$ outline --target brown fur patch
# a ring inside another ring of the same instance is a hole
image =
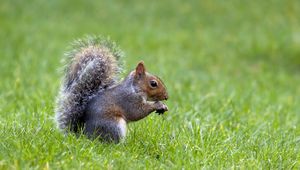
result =
[[[164,84],[161,80],[161,79],[156,76],[149,74],[151,73],[146,72],[145,76],[141,77],[138,81],[139,87],[141,87],[142,91],[144,91],[147,95],[149,99],[149,100],[158,101],[166,100],[168,98],[168,94],[166,88]],[[155,88],[151,87],[150,82],[151,80],[155,80],[157,83],[157,87]]]
[[[108,108],[104,113],[104,117],[110,120],[117,121],[119,121],[122,117],[122,119],[126,120],[125,116],[125,112],[118,106],[114,105],[110,107],[109,106],[109,110]]]

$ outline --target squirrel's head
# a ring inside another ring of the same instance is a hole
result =
[[[147,100],[152,101],[158,101],[167,100],[168,98],[168,94],[166,88],[164,84],[160,78],[151,74],[147,72],[143,61],[140,61],[136,67],[135,71],[133,71],[134,77],[134,84],[142,91],[146,94],[147,94]]]

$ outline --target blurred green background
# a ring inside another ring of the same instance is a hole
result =
[[[143,1],[133,0],[117,1],[113,0],[99,1],[62,1],[58,0],[44,1],[0,0],[0,7],[0,121],[0,169],[22,168],[82,168],[86,169],[95,168],[147,168],[151,169],[186,168],[278,168],[283,169],[300,168],[300,132],[299,128],[300,118],[299,98],[300,94],[300,1],[295,0],[249,1],[232,0],[228,1],[215,0],[211,1]],[[170,109],[166,115],[159,117],[154,114],[142,121],[129,125],[128,137],[124,143],[117,145],[106,145],[96,141],[90,141],[83,137],[78,139],[72,135],[65,137],[55,128],[53,107],[60,83],[60,60],[72,41],[90,34],[108,36],[124,50],[126,55],[126,73],[133,69],[138,61],[144,60],[148,70],[160,76],[168,87],[170,99],[167,103]]]

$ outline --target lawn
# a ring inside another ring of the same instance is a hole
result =
[[[286,1],[278,0],[266,1],[256,0],[244,2],[238,0],[222,1],[217,0],[209,1],[141,1],[137,0],[117,1],[113,0],[97,1],[89,0],[85,1],[37,0],[24,1],[18,0],[1,0],[0,5],[0,123],[0,169],[152,169],[300,169],[300,1],[294,0]],[[108,36],[113,40],[125,51],[126,73],[133,69],[138,61],[144,60],[148,70],[160,76],[168,87],[169,97],[167,104],[170,110],[162,116],[154,114],[138,122],[129,124],[127,139],[119,144],[107,144],[72,135],[65,136],[57,130],[54,118],[54,103],[60,85],[61,71],[61,58],[72,40],[91,34]]]

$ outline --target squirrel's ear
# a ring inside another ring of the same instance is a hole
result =
[[[144,64],[144,62],[142,61],[140,61],[137,66],[136,69],[136,76],[141,76],[145,74],[146,70]]]

